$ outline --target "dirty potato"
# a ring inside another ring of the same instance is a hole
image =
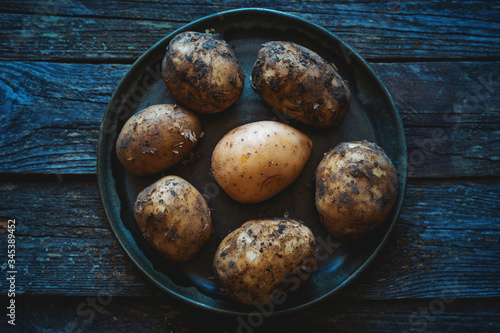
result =
[[[265,200],[280,192],[293,182],[301,172],[310,156],[313,145],[311,139],[301,132],[290,126],[275,121],[261,121],[243,125],[228,132],[218,143],[213,152],[211,163],[212,172],[217,182],[228,195],[235,200],[242,203],[257,203]]]
[[[213,264],[215,281],[221,289],[222,293],[244,304],[251,304],[269,301],[281,302],[286,298],[286,294],[297,289],[317,269],[316,246],[314,235],[308,227],[294,220],[282,218],[266,219],[248,221],[225,237],[217,249]]]
[[[210,238],[212,231],[212,223],[210,210],[202,195],[188,182],[179,176],[165,176],[140,192],[135,203],[135,218],[144,237],[153,248],[172,261],[183,262],[190,260],[195,256]]]
[[[321,221],[325,229],[335,237],[355,239],[364,235],[382,223],[387,217],[396,201],[398,185],[398,177],[397,172],[388,156],[378,145],[366,141],[341,143],[327,153],[319,164],[316,171],[316,207],[320,215]]]
[[[338,73],[334,64],[330,64],[314,52],[300,45],[291,42],[273,41],[262,45],[252,71],[252,86],[265,102],[282,113],[306,124],[310,124],[320,127],[338,126],[349,110],[351,95],[347,84]]]
[[[192,32],[188,31],[176,35],[169,44],[162,65],[162,75],[169,92],[178,102],[191,109],[203,113],[215,113],[226,109],[240,98],[244,85],[244,74],[230,45],[225,42],[220,34]]]
[[[202,132],[200,121],[194,113],[182,107],[172,104],[152,105],[132,116],[124,125],[118,137],[116,144],[116,154],[123,165],[131,174],[142,176],[154,174],[165,170],[181,161],[196,145]]]

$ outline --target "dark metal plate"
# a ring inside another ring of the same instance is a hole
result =
[[[246,314],[253,312],[256,308],[239,305],[218,295],[218,289],[211,278],[213,255],[220,241],[230,232],[247,220],[262,217],[280,217],[285,214],[302,221],[311,228],[318,240],[320,262],[317,272],[284,303],[275,307],[275,313],[286,313],[310,305],[339,290],[364,269],[384,244],[397,220],[402,203],[406,180],[407,155],[403,127],[395,105],[383,83],[365,61],[354,51],[337,37],[319,26],[289,14],[264,9],[242,9],[212,15],[189,24],[176,31],[155,45],[134,63],[113,94],[104,116],[99,140],[98,163],[98,177],[102,200],[108,220],[118,240],[131,259],[144,274],[163,290],[199,307],[225,313]],[[201,192],[210,196],[209,205],[213,210],[214,235],[200,255],[190,262],[181,264],[170,263],[155,252],[143,239],[134,220],[133,205],[138,192],[162,176],[136,177],[126,172],[117,159],[114,148],[117,136],[125,121],[133,114],[149,105],[174,102],[161,79],[161,62],[170,39],[180,31],[215,29],[232,46],[247,77],[242,98],[228,109],[218,114],[206,115],[199,114],[205,135],[195,149],[203,155],[195,163],[188,165],[179,164],[164,173],[178,175],[189,181]],[[322,229],[314,204],[314,172],[324,153],[341,142],[364,139],[377,143],[388,153],[399,173],[399,193],[395,207],[383,225],[360,241],[337,242]],[[328,61],[336,64],[342,77],[348,80],[352,96],[351,110],[338,128],[320,129],[294,123],[275,112],[254,93],[250,85],[250,74],[261,44],[272,40],[286,40],[295,42],[315,51]],[[234,202],[217,186],[210,173],[210,161],[212,150],[225,133],[239,125],[260,120],[275,120],[290,124],[307,134],[314,142],[313,153],[302,173],[291,186],[274,197],[260,204],[247,205]]]

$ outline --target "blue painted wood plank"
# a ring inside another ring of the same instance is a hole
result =
[[[129,65],[91,64],[65,64],[42,62],[0,62],[0,133],[0,173],[73,174],[96,174],[97,143],[101,121],[108,102],[116,86],[128,69]],[[414,63],[380,63],[372,64],[390,91],[399,109],[404,124],[409,152],[409,177],[434,177],[494,176],[500,174],[500,93],[500,62],[469,62],[437,63],[418,62]]]
[[[271,332],[366,332],[382,333],[391,332],[417,332],[438,333],[450,331],[457,333],[481,332],[486,333],[497,333],[500,329],[500,311],[498,300],[472,300],[446,299],[446,304],[439,299],[421,300],[396,300],[384,301],[350,300],[332,298],[310,308],[291,314],[268,318],[264,316],[250,321],[245,317],[228,316],[200,310],[174,300],[168,297],[148,298],[127,297],[123,298],[102,296],[104,297],[20,297],[19,302],[19,320],[17,325],[20,331],[34,332],[74,332],[113,332],[122,331],[167,333],[178,332]]]
[[[282,2],[273,1],[269,2],[246,0],[154,2],[150,1],[71,1],[55,0],[49,7],[32,0],[7,0],[0,3],[0,59],[67,61],[72,58],[81,61],[112,61],[131,62],[155,43],[179,27],[194,20],[226,10],[238,8],[257,7],[271,8],[293,14],[320,25],[337,34],[366,58],[375,60],[442,59],[498,59],[500,52],[500,10],[495,1],[425,1],[421,0],[380,2],[363,0],[353,1],[307,1],[297,0]]]
[[[500,182],[418,182],[412,181],[408,186],[401,216],[387,245],[363,274],[339,294],[341,298],[356,299],[420,299],[440,297],[450,292],[458,298],[500,297],[500,216],[498,206],[500,194]],[[0,248],[6,248],[6,223],[9,218],[16,218],[17,256],[18,275],[16,288],[19,294],[34,295],[96,295],[105,290],[114,296],[157,296],[162,294],[133,265],[116,241],[104,216],[97,186],[93,183],[67,182],[63,180],[59,183],[5,183],[0,186],[0,224]],[[6,294],[7,284],[1,284],[0,294]]]

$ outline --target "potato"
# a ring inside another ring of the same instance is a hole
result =
[[[131,174],[143,176],[154,174],[169,168],[182,160],[196,145],[201,135],[201,125],[199,120],[193,112],[179,106],[171,104],[152,105],[132,116],[124,125],[118,137],[116,144],[116,154],[123,165]]]
[[[213,265],[215,282],[221,287],[221,292],[244,304],[252,304],[269,301],[281,302],[286,293],[297,289],[317,268],[316,244],[314,236],[308,227],[294,220],[282,218],[271,219],[251,220],[229,234],[220,244],[216,252]]]
[[[339,125],[349,109],[351,97],[347,82],[340,77],[334,64],[330,64],[314,52],[300,45],[290,42],[275,41],[263,44],[260,50],[252,71],[252,86],[265,102],[282,113],[303,123],[320,127],[327,127]]]
[[[172,261],[183,262],[192,259],[209,239],[212,232],[212,223],[210,210],[205,200],[195,187],[181,177],[171,175],[162,178],[140,192],[135,203],[135,219],[144,237],[153,248]]]
[[[284,189],[294,181],[301,172],[310,156],[313,145],[311,139],[301,132],[291,127],[278,122],[270,121],[261,121],[240,126],[227,133],[218,143],[213,152],[211,163],[212,172],[217,182],[228,195],[235,200],[242,203],[255,203],[263,201],[273,196]]]
[[[359,238],[367,233],[383,222],[390,212],[397,198],[398,180],[397,172],[386,153],[377,145],[366,141],[341,143],[327,153],[319,164],[316,171],[316,207],[320,215],[322,224],[327,231],[335,237],[352,239]]]
[[[203,33],[188,31],[176,35],[169,44],[162,65],[162,75],[168,89],[176,101],[195,111],[203,113],[214,113],[219,112],[227,108],[239,99],[243,90],[245,77],[237,59],[230,45],[225,42],[220,34]]]

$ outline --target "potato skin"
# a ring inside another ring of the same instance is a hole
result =
[[[165,170],[181,161],[196,145],[202,132],[200,121],[194,113],[180,106],[172,104],[152,105],[129,118],[121,130],[116,143],[116,153],[123,166],[132,174],[142,176],[154,174]]]
[[[382,223],[387,217],[395,203],[397,197],[398,181],[397,172],[386,153],[378,145],[366,141],[341,143],[327,153],[319,164],[316,171],[316,207],[320,215],[323,226],[332,235],[339,238],[355,239],[361,237]]]
[[[259,94],[265,102],[282,113],[291,117],[305,124],[321,127],[338,126],[349,110],[351,95],[346,81],[341,78],[334,65],[328,63],[316,53],[302,46],[292,42],[272,41],[262,45],[252,71],[252,86],[255,92]]]
[[[213,265],[215,282],[221,287],[221,292],[244,304],[253,304],[257,302],[271,301],[279,297],[277,290],[285,294],[298,288],[317,268],[316,244],[314,236],[308,227],[294,220],[283,218],[251,220],[229,234],[220,244],[216,252]]]
[[[215,113],[226,109],[240,98],[243,90],[245,77],[237,59],[230,45],[225,42],[220,34],[203,33],[188,31],[176,35],[169,44],[162,65],[162,75],[168,89],[176,101],[195,111],[203,113]]]
[[[242,203],[256,203],[266,200],[284,189],[294,181],[301,172],[310,156],[313,145],[311,139],[301,132],[287,125],[272,121],[261,121],[243,125],[232,130],[223,137],[216,146],[212,154],[211,167],[214,177],[223,190],[233,199]]]
[[[144,237],[152,247],[172,261],[183,262],[192,259],[209,239],[212,232],[212,223],[210,210],[205,200],[195,187],[181,177],[175,176],[165,176],[140,192],[135,203],[135,219]]]

